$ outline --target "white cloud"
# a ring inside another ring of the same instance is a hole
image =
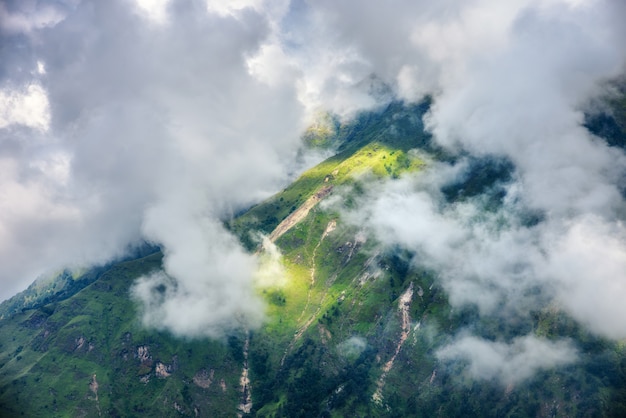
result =
[[[358,336],[353,336],[338,344],[337,347],[338,352],[343,356],[351,358],[358,357],[366,349],[368,345],[366,340],[362,337]]]
[[[623,319],[626,315],[626,306],[624,302],[626,295],[626,229],[622,222],[608,222],[598,217],[589,215],[570,221],[565,230],[551,237],[553,245],[550,251],[545,274],[557,280],[557,298],[576,319],[600,335],[620,340],[626,338],[626,324]]]
[[[169,5],[171,0],[135,0],[139,13],[146,18],[151,21],[157,24],[165,24],[168,20],[168,16],[167,9]]]
[[[50,114],[45,121],[47,130],[38,129],[43,123],[21,95],[2,111],[0,154],[3,169],[0,184],[4,197],[0,212],[2,297],[7,297],[42,273],[62,267],[104,262],[124,252],[127,247],[146,237],[164,246],[166,273],[178,284],[171,303],[161,305],[146,301],[150,318],[164,317],[162,327],[177,325],[168,315],[188,298],[191,306],[210,310],[215,302],[215,315],[173,332],[212,335],[232,323],[225,320],[229,311],[254,325],[262,318],[261,305],[253,293],[254,257],[246,255],[218,220],[273,193],[288,180],[299,143],[302,113],[294,85],[268,86],[249,73],[247,59],[257,53],[271,34],[270,23],[264,15],[248,9],[235,18],[211,14],[193,2],[180,2],[167,8],[168,23],[155,30],[153,23],[139,17],[133,2],[83,2],[43,34],[32,32],[37,39],[23,47],[10,42],[4,52],[7,65],[2,86],[25,81],[22,66],[27,65],[28,77],[40,77],[40,63],[45,63],[45,87],[32,88],[35,99],[45,93]]]
[[[578,359],[577,351],[568,340],[551,341],[531,335],[515,338],[511,343],[496,341],[491,341],[472,336],[459,336],[456,340],[435,352],[438,359],[446,362],[455,361],[461,361],[466,362],[465,371],[473,378],[478,379],[499,381],[502,385],[516,384],[529,378],[541,369],[548,369],[573,363]]]
[[[296,66],[280,47],[278,44],[265,44],[260,49],[258,54],[248,59],[247,64],[251,75],[270,86],[276,86],[282,84],[292,84],[298,75],[298,71]]]
[[[42,61],[37,61],[37,73],[41,75],[45,75],[46,74],[45,65]]]
[[[515,163],[516,171],[503,208],[496,213],[484,214],[480,201],[446,206],[437,192],[419,182],[407,180],[373,191],[363,209],[352,216],[362,225],[365,218],[381,241],[403,245],[418,252],[419,261],[437,270],[454,306],[476,304],[484,315],[491,315],[504,307],[506,312],[521,312],[554,298],[570,313],[593,332],[612,338],[623,338],[626,332],[620,324],[621,308],[617,301],[626,299],[622,258],[625,246],[622,231],[624,201],[620,184],[626,169],[624,152],[607,146],[584,129],[582,107],[600,88],[600,83],[623,72],[626,67],[626,51],[623,47],[624,26],[614,17],[625,9],[618,2],[600,1],[583,2],[556,0],[547,2],[524,0],[504,3],[485,0],[447,1],[428,5],[398,1],[383,11],[373,3],[321,3],[320,12],[330,24],[341,22],[334,37],[341,48],[351,48],[360,61],[397,88],[402,97],[412,98],[422,91],[433,92],[433,106],[424,121],[438,143],[453,151],[464,151],[477,156],[500,155]],[[545,216],[539,224],[528,228],[517,215],[530,207]],[[569,259],[576,259],[576,272],[564,273]],[[530,297],[539,287],[543,298]],[[602,308],[594,309],[600,299],[604,301]]]
[[[521,0],[506,3],[490,0],[423,2],[396,0],[384,5],[376,1],[248,1],[223,3],[201,1],[159,2],[92,1],[73,2],[4,2],[0,7],[3,48],[0,52],[0,159],[2,166],[0,185],[7,202],[0,209],[0,277],[6,290],[23,286],[39,272],[68,264],[101,262],[122,252],[125,246],[147,236],[166,247],[165,275],[179,284],[171,297],[182,304],[198,288],[207,294],[193,294],[193,307],[212,302],[209,293],[238,291],[251,285],[255,264],[232,243],[220,248],[229,239],[217,220],[275,192],[290,177],[303,123],[322,106],[346,117],[390,100],[383,83],[404,99],[412,100],[429,91],[435,101],[426,121],[436,140],[450,149],[481,155],[506,155],[518,168],[503,211],[486,216],[470,202],[446,207],[436,189],[463,168],[438,167],[421,182],[406,180],[382,190],[363,211],[382,240],[416,249],[426,263],[439,269],[453,305],[477,304],[486,315],[503,304],[514,311],[527,302],[526,290],[540,284],[548,296],[555,296],[572,315],[601,335],[618,336],[624,332],[613,318],[622,311],[614,302],[622,295],[621,278],[623,238],[620,224],[624,203],[619,186],[626,164],[623,152],[606,146],[581,128],[583,103],[596,91],[598,83],[625,70],[623,5],[611,1]],[[545,221],[527,229],[515,215],[529,206],[545,213]],[[173,326],[166,303],[151,304],[147,290],[143,294],[153,317]],[[180,331],[213,334],[225,313]],[[243,267],[233,271],[232,290],[217,264],[231,262],[230,253]],[[559,266],[574,257],[581,264],[578,275],[566,274]],[[242,310],[236,299],[225,297],[224,309]],[[199,273],[180,266],[194,262],[187,254],[196,256]],[[608,265],[595,271],[590,268],[606,255]],[[602,309],[590,310],[597,299],[610,300]],[[148,19],[136,15],[141,5]],[[609,243],[603,254],[599,242]]]
[[[161,205],[148,212],[144,229],[149,237],[164,245],[165,251],[164,269],[167,274],[161,272],[142,277],[133,286],[132,293],[143,305],[142,319],[145,325],[159,329],[168,330],[178,336],[195,337],[224,337],[232,328],[256,327],[261,324],[263,317],[263,305],[255,295],[252,280],[256,265],[254,257],[243,250],[233,237],[229,234],[214,220],[200,215],[196,218],[174,215]]]
[[[223,16],[236,16],[240,11],[247,9],[262,10],[264,0],[233,0],[226,2],[215,0],[206,0],[206,7],[209,12],[216,13]]]
[[[0,90],[0,129],[5,128],[11,125],[22,125],[44,131],[48,130],[50,123],[50,105],[46,91],[41,85],[32,83],[22,89],[13,89],[7,88]]]
[[[482,315],[500,317],[504,320],[527,315],[530,311],[544,308],[547,303],[554,302],[594,333],[608,338],[621,339],[626,338],[626,327],[622,319],[626,313],[623,302],[626,297],[626,231],[621,219],[611,220],[590,213],[566,218],[548,217],[534,226],[526,226],[519,216],[524,210],[519,198],[521,192],[513,184],[509,186],[502,208],[494,212],[485,212],[483,202],[478,198],[448,205],[435,187],[450,180],[451,173],[462,176],[463,170],[433,165],[426,172],[375,187],[362,198],[360,208],[345,214],[344,218],[358,226],[365,225],[386,245],[400,245],[416,252],[414,262],[436,271],[453,307],[477,306]]]
[[[287,284],[287,277],[285,268],[282,262],[282,255],[279,248],[265,236],[259,236],[262,243],[263,252],[260,255],[258,261],[258,267],[253,277],[255,286],[262,288],[281,287]]]

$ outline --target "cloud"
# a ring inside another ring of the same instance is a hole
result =
[[[368,346],[367,341],[363,338],[359,336],[353,336],[338,344],[337,347],[338,352],[343,356],[349,358],[355,358],[362,354]]]
[[[623,319],[626,314],[626,308],[623,302],[626,295],[626,281],[623,276],[626,269],[626,229],[621,221],[611,222],[594,215],[587,215],[569,221],[564,231],[549,238],[552,243],[545,268],[545,274],[556,281],[557,299],[577,320],[598,334],[618,340],[623,339],[626,335],[626,324]]]
[[[251,282],[251,274],[256,268],[256,259],[244,251],[234,237],[225,231],[213,218],[193,219],[182,216],[170,217],[167,222],[157,212],[164,209],[160,207],[148,214],[145,229],[156,236],[165,249],[164,271],[141,277],[133,286],[131,293],[143,305],[142,320],[146,326],[169,331],[180,337],[224,337],[230,330],[251,327],[257,327],[261,324],[264,311],[262,302],[256,297]]]
[[[538,228],[528,228],[523,225],[518,212],[508,204],[496,211],[487,211],[481,197],[451,204],[446,201],[440,190],[446,184],[464,175],[470,166],[463,162],[453,166],[445,164],[433,164],[424,172],[395,181],[379,184],[368,192],[360,202],[359,208],[344,215],[347,220],[357,225],[367,225],[370,231],[385,245],[392,246],[399,245],[415,252],[413,262],[434,270],[448,294],[450,302],[455,308],[475,304],[483,315],[490,315],[496,312],[522,313],[528,311],[529,306],[539,306],[541,301],[532,289],[542,283],[537,271],[544,261],[544,246],[541,241],[543,232]]]
[[[477,305],[482,315],[521,315],[531,307],[538,308],[553,300],[595,334],[612,338],[626,337],[619,300],[626,298],[622,265],[626,243],[622,231],[624,200],[620,186],[626,168],[624,151],[610,147],[582,127],[584,105],[602,90],[601,83],[625,72],[626,52],[621,41],[624,27],[615,20],[615,13],[622,12],[624,7],[609,1],[578,2],[557,0],[542,2],[529,0],[501,3],[485,0],[467,2],[447,1],[431,5],[399,3],[384,12],[371,3],[362,4],[360,15],[348,16],[355,4],[344,3],[337,7],[323,2],[322,13],[331,21],[342,21],[337,42],[354,46],[357,56],[407,99],[426,91],[433,93],[433,104],[424,121],[436,141],[447,149],[480,157],[504,156],[515,166],[514,176],[506,187],[503,205],[496,212],[486,212],[484,201],[479,197],[451,204],[429,183],[440,177],[439,186],[449,181],[454,169],[435,165],[426,173],[426,180],[407,179],[375,189],[365,198],[362,209],[347,216],[355,223],[368,225],[383,243],[401,245],[417,252],[416,261],[437,270],[453,306]],[[539,214],[538,223],[528,224],[523,217],[529,210]],[[369,36],[363,33],[378,17],[382,23]],[[463,174],[463,164],[456,164],[456,175]]]
[[[64,19],[67,10],[72,8],[77,2],[72,0],[46,3],[41,3],[34,0],[19,1],[11,0],[0,3],[0,33],[13,34],[28,34],[36,30],[54,26]]]
[[[186,225],[217,221],[275,192],[312,160],[306,156],[297,159],[301,135],[308,116],[318,105],[342,99],[341,89],[350,87],[358,101],[375,102],[363,88],[353,86],[360,76],[351,74],[327,95],[327,87],[307,89],[312,86],[337,84],[327,80],[326,60],[308,72],[307,65],[315,60],[288,43],[301,36],[305,45],[315,32],[311,24],[301,31],[293,22],[298,5],[283,1],[236,2],[226,7],[215,2],[122,1],[100,2],[87,0],[59,2],[4,2],[1,6],[3,47],[0,58],[0,172],[0,188],[3,194],[0,216],[1,299],[8,297],[37,277],[64,267],[106,262],[147,237],[157,244],[183,246],[166,249],[166,271],[170,257],[177,258],[189,244],[166,225],[173,218]],[[206,248],[212,247],[210,234],[216,234],[215,243],[222,241],[220,228],[197,228],[207,234]],[[175,280],[185,281],[186,272],[165,271]],[[330,48],[326,55],[339,58],[342,53]],[[343,108],[358,109],[362,104],[347,103]],[[323,53],[327,44],[314,44]]]
[[[453,305],[476,304],[485,316],[502,309],[522,313],[536,285],[594,332],[615,338],[626,334],[614,317],[623,311],[616,304],[623,292],[622,257],[625,247],[621,224],[624,202],[619,184],[626,167],[624,152],[607,146],[582,128],[582,110],[602,82],[625,71],[623,5],[611,1],[519,0],[504,3],[491,0],[424,2],[396,0],[384,5],[374,1],[242,1],[228,4],[210,1],[6,2],[1,4],[0,107],[0,278],[6,298],[40,273],[72,265],[104,262],[124,252],[125,248],[146,238],[165,247],[164,273],[142,279],[134,294],[146,304],[145,314],[185,333],[215,335],[228,310],[239,318],[250,318],[258,311],[251,293],[256,262],[233,243],[219,221],[282,187],[298,167],[294,162],[304,125],[320,106],[347,118],[362,109],[372,109],[396,97],[413,101],[430,92],[434,101],[425,123],[437,142],[451,150],[482,156],[504,156],[516,166],[513,180],[507,185],[505,205],[495,213],[484,213],[480,197],[448,206],[438,189],[464,172],[464,165],[435,165],[421,180],[407,179],[377,188],[360,213],[383,242],[400,244],[415,250],[423,263],[438,269]],[[173,309],[153,291],[160,283],[180,306],[189,298],[191,306],[216,303],[211,294],[223,295],[223,312],[185,327],[170,318]],[[541,213],[544,221],[529,227],[519,214],[530,209]],[[577,275],[562,267],[574,258],[578,264]],[[231,291],[253,301],[248,311]],[[594,271],[601,255],[608,265]],[[591,309],[601,299],[608,301],[602,309]],[[610,246],[601,254],[600,241]]]
[[[291,175],[303,125],[303,111],[295,87],[288,83],[269,86],[249,72],[247,61],[271,34],[271,23],[264,14],[248,8],[223,16],[208,12],[205,2],[178,2],[165,8],[168,21],[158,25],[138,13],[134,3],[82,1],[51,26],[32,26],[22,47],[13,39],[2,52],[7,58],[1,85],[41,86],[34,90],[50,114],[45,118],[32,119],[38,113],[24,110],[29,101],[11,91],[5,94],[17,97],[2,112],[0,163],[2,198],[0,209],[0,248],[2,297],[7,297],[39,275],[62,267],[105,262],[123,253],[128,246],[146,239],[164,247],[164,272],[141,279],[133,294],[145,304],[144,322],[180,335],[216,335],[235,323],[257,325],[263,309],[253,292],[253,277],[257,264],[224,229],[220,220],[278,190]],[[169,283],[167,304],[152,298],[161,283]],[[188,311],[183,324],[172,315]],[[26,65],[27,76],[19,67]]]
[[[559,217],[570,211],[606,212],[615,209],[621,198],[614,183],[616,174],[624,168],[624,157],[593,139],[581,125],[582,117],[580,106],[593,92],[600,80],[617,75],[624,69],[624,51],[617,47],[609,31],[591,31],[599,25],[606,27],[609,10],[600,3],[597,8],[571,9],[565,7],[531,8],[518,15],[508,33],[510,39],[506,47],[487,56],[471,57],[464,71],[455,74],[456,82],[444,88],[428,118],[428,125],[439,142],[451,147],[458,146],[478,154],[504,154],[511,158],[520,171],[522,184],[525,190],[524,197],[530,205],[547,210]]]
[[[287,282],[287,277],[285,268],[281,261],[282,261],[282,255],[279,248],[266,236],[259,236],[259,238],[262,243],[263,253],[261,253],[258,260],[259,265],[254,275],[254,281],[255,285],[261,288],[279,287],[284,286]]]
[[[13,89],[8,89],[0,90],[0,129],[5,128],[11,125],[21,125],[45,131],[49,128],[50,120],[50,112],[48,99],[45,90],[39,85],[34,83],[29,85],[22,91],[17,91]]]
[[[156,24],[161,25],[168,23],[168,7],[171,0],[135,0],[136,7],[137,12],[143,17]]]
[[[441,186],[456,176],[461,177],[467,168],[462,162],[456,166],[434,165],[415,176],[376,185],[363,197],[357,209],[343,214],[345,220],[360,226],[365,225],[384,244],[390,246],[400,245],[415,252],[413,262],[435,270],[448,294],[450,303],[456,307],[476,305],[483,316],[526,316],[532,309],[540,309],[553,300],[593,332],[606,337],[620,339],[626,337],[626,326],[622,320],[626,281],[623,273],[626,261],[626,234],[622,220],[608,220],[596,214],[588,214],[563,218],[548,217],[536,224],[527,225],[525,208],[520,202],[517,182],[509,183],[502,207],[486,211],[484,199],[478,197],[454,203],[447,202],[435,185]]]
[[[464,371],[474,379],[489,380],[495,380],[504,385],[515,384],[523,381],[533,376],[538,371],[574,363],[579,355],[569,340],[552,341],[529,335],[516,338],[509,343],[497,341],[491,341],[472,336],[459,336],[450,344],[438,350],[435,355],[439,360],[448,363],[458,361],[464,363]]]

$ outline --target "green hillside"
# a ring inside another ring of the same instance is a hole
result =
[[[129,286],[134,278],[160,267],[161,255],[157,253],[147,257],[113,266],[96,281],[68,299],[21,313],[0,323],[0,400],[2,416],[146,416],[167,416],[178,404],[181,413],[192,414],[194,408],[205,411],[211,410],[213,416],[221,416],[217,411],[226,411],[238,399],[238,379],[241,355],[239,349],[217,341],[180,341],[168,335],[145,331],[138,322],[136,309],[129,297]],[[190,383],[199,378],[213,383],[205,389]],[[222,416],[233,416],[227,412]]]
[[[530,314],[525,322],[506,324],[480,318],[474,309],[452,310],[434,272],[409,263],[412,253],[382,246],[358,228],[342,222],[337,208],[356,206],[363,191],[378,181],[393,181],[407,172],[417,173],[432,161],[448,157],[431,144],[420,119],[428,107],[427,102],[411,107],[396,102],[383,111],[365,114],[331,132],[322,129],[320,143],[337,145],[337,154],[310,170],[283,191],[224,224],[262,259],[258,292],[267,303],[267,321],[260,330],[234,330],[225,340],[186,340],[142,328],[129,290],[135,278],[161,268],[161,252],[99,268],[96,279],[84,281],[82,288],[70,293],[51,293],[5,315],[0,322],[0,417],[184,416],[335,417],[357,416],[438,417],[469,416],[507,417],[626,416],[626,356],[623,345],[593,337],[553,306]],[[550,338],[572,337],[581,351],[581,359],[574,365],[543,371],[521,383],[504,387],[497,382],[471,380],[461,375],[462,364],[443,365],[434,352],[470,324],[477,334],[487,337],[535,334]],[[489,205],[499,205],[498,182],[507,181],[510,168],[508,163],[488,158],[476,162],[474,174],[444,192],[449,200],[461,200],[472,194],[489,194]],[[264,233],[283,255],[278,261],[262,248],[258,232]],[[273,272],[277,262],[283,280],[263,276],[264,267]],[[243,389],[240,378],[245,370],[250,381]]]

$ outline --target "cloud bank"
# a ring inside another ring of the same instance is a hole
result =
[[[141,279],[134,292],[146,304],[145,323],[186,335],[214,335],[234,321],[258,323],[262,310],[252,291],[252,276],[257,264],[222,227],[220,219],[274,192],[290,178],[305,115],[295,88],[287,79],[270,86],[250,73],[248,61],[273,34],[272,22],[262,9],[241,8],[230,14],[216,13],[204,2],[164,2],[159,16],[145,15],[145,3],[84,1],[67,3],[6,3],[2,10],[12,18],[4,20],[3,45],[0,121],[0,167],[3,197],[0,207],[0,250],[3,297],[8,297],[41,273],[68,266],[103,262],[123,253],[127,247],[146,239],[164,247],[164,273]],[[53,7],[58,18],[45,25],[37,24],[40,15]],[[166,283],[166,302],[157,295]]]
[[[500,310],[521,315],[533,302],[536,287],[597,334],[614,338],[626,337],[623,315],[625,235],[622,224],[624,204],[620,183],[626,166],[625,154],[595,138],[582,127],[584,105],[600,91],[600,83],[624,72],[626,30],[620,19],[626,12],[622,2],[603,0],[517,0],[504,3],[491,0],[424,2],[394,0],[383,5],[375,1],[318,1],[256,0],[231,2],[146,0],[106,2],[70,0],[64,1],[8,1],[0,6],[0,138],[0,260],[4,299],[42,273],[67,266],[105,262],[144,238],[164,246],[164,272],[140,280],[134,294],[144,302],[146,323],[187,335],[215,335],[235,317],[254,324],[261,308],[250,290],[258,260],[242,251],[218,220],[278,190],[295,170],[293,163],[302,129],[320,107],[346,117],[396,97],[410,101],[431,93],[434,103],[425,120],[436,141],[450,150],[481,156],[504,156],[515,165],[514,179],[507,185],[505,203],[497,213],[484,214],[479,200],[445,205],[437,187],[463,173],[463,165],[433,167],[423,180],[408,179],[377,189],[358,216],[367,219],[380,240],[414,249],[423,263],[437,268],[454,306],[477,305],[484,316]],[[187,303],[188,315],[202,319],[186,326],[175,318],[176,307]],[[528,209],[542,214],[542,221],[529,227],[519,214]]]
[[[504,157],[515,166],[513,178],[506,187],[502,206],[494,212],[485,212],[486,202],[479,197],[454,203],[447,202],[439,188],[464,175],[463,159],[454,166],[432,165],[427,173],[373,189],[363,200],[361,208],[345,216],[357,225],[365,224],[384,243],[414,250],[415,262],[435,269],[454,307],[477,306],[481,315],[508,321],[555,302],[596,335],[618,339],[626,337],[622,302],[626,296],[623,257],[625,251],[623,178],[626,169],[624,151],[606,145],[582,127],[584,106],[603,89],[602,83],[625,72],[626,50],[623,46],[624,27],[615,18],[625,14],[624,4],[608,1],[531,1],[498,2],[477,0],[468,2],[448,1],[432,4],[396,2],[383,11],[372,2],[360,3],[360,13],[350,14],[358,5],[348,2],[338,6],[324,1],[321,12],[329,22],[343,22],[335,37],[340,45],[351,45],[374,72],[393,85],[398,95],[409,100],[429,91],[434,102],[424,122],[436,141],[450,151],[480,157]],[[575,359],[567,342],[536,341],[492,343],[471,335],[442,350],[442,357],[466,357],[472,376],[509,380],[514,373],[505,364],[550,353],[538,367],[559,366],[558,351],[569,361]],[[501,359],[491,371],[483,369],[485,351]],[[535,222],[528,223],[527,214],[539,214]]]

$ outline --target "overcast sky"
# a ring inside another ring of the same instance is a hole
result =
[[[463,167],[432,166],[428,175],[381,186],[355,217],[368,220],[372,232],[383,242],[404,245],[427,257],[427,263],[438,268],[453,305],[474,304],[487,316],[504,302],[513,312],[525,306],[524,290],[537,285],[593,332],[613,338],[626,338],[626,278],[626,231],[622,223],[625,205],[619,185],[626,168],[625,154],[592,137],[581,125],[585,104],[604,91],[602,82],[625,72],[626,6],[619,0],[550,0],[334,1],[243,0],[233,1],[142,0],[82,1],[6,0],[0,6],[0,298],[6,298],[26,287],[36,277],[62,268],[106,262],[145,238],[163,246],[165,273],[140,279],[132,293],[146,304],[145,322],[186,335],[217,335],[223,327],[238,321],[257,323],[262,311],[251,286],[258,261],[243,250],[218,220],[279,190],[299,168],[295,162],[302,131],[319,108],[347,117],[378,104],[361,82],[373,74],[389,85],[397,98],[412,102],[430,93],[435,100],[425,122],[437,141],[450,150],[507,157],[516,165],[515,179],[507,188],[507,204],[500,216],[510,220],[508,229],[494,231],[492,218],[477,222],[473,203],[442,208],[436,188],[423,184],[462,174]],[[529,337],[490,348],[507,362],[508,352],[564,350],[571,359],[575,350],[564,342],[553,345]],[[543,224],[531,229],[516,222],[515,214],[526,207],[546,214]],[[485,347],[485,343],[463,334],[442,358]],[[166,301],[155,299],[154,286],[172,281]],[[178,323],[181,311],[198,322]]]

